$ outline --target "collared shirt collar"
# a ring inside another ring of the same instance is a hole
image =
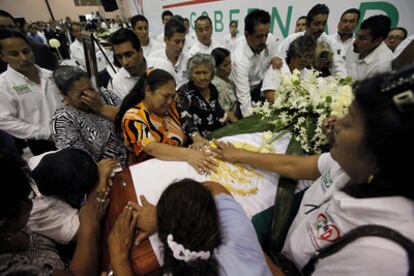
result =
[[[247,41],[247,39],[244,39],[243,43],[244,43],[245,52],[248,58],[250,58],[256,55],[253,51],[249,45]]]
[[[359,58],[359,62],[364,62],[368,64],[373,63],[376,58],[376,53],[381,51],[383,46],[387,47],[384,42],[381,42],[376,48],[363,59],[361,61]]]
[[[211,45],[207,46],[202,43],[197,39],[198,47],[202,50],[208,50],[213,43],[213,41],[211,38],[210,44]]]
[[[8,64],[7,67],[7,71],[8,71],[13,74],[24,80],[32,82],[29,78],[14,69]],[[42,72],[41,67],[35,64],[35,66],[39,72],[40,80],[42,80],[43,76]]]
[[[138,77],[134,76],[131,76],[129,72],[123,67],[121,67],[121,69],[119,71],[122,77],[128,79],[135,79]]]
[[[184,58],[184,52],[183,52],[184,50],[181,52],[177,60],[177,62],[178,63],[174,64],[169,59],[166,53],[166,49],[161,53],[163,53],[163,57],[161,58],[165,58],[169,63],[170,61],[171,65],[175,68],[173,69],[177,69],[177,67],[179,67]]]
[[[354,35],[353,35],[345,41],[342,41],[341,37],[340,37],[339,33],[336,33],[336,38],[338,42],[345,44],[347,43],[354,38]]]

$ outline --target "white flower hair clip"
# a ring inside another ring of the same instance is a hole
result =
[[[191,251],[187,249],[181,244],[178,243],[174,241],[172,233],[167,236],[167,242],[169,247],[173,253],[174,258],[181,261],[188,262],[199,259],[203,260],[207,260],[210,256],[210,251],[201,251],[197,252],[195,251]]]
[[[396,93],[392,97],[394,103],[399,112],[403,113],[414,110],[414,92],[410,88],[414,83],[414,74],[409,75],[411,76],[405,77],[400,77],[394,80],[386,86],[382,88],[381,92],[390,93]],[[402,90],[401,88],[406,88]],[[397,91],[400,89],[402,91]]]

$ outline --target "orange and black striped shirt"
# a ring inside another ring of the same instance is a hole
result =
[[[130,151],[134,152],[136,156],[140,155],[145,146],[152,142],[168,144],[175,146],[181,146],[184,140],[185,134],[181,128],[179,114],[176,108],[176,102],[173,103],[168,113],[165,117],[160,117],[152,113],[145,109],[143,101],[142,101],[135,106],[129,109],[125,114],[122,120],[122,133],[124,142]]]

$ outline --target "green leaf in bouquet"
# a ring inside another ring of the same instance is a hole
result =
[[[266,131],[274,129],[274,125],[270,123],[271,118],[262,118],[262,116],[258,114],[255,114],[248,117],[242,119],[235,123],[230,124],[216,130],[208,135],[206,139],[213,139],[213,138],[217,139],[226,136],[249,133]],[[277,115],[275,113],[272,117]]]
[[[307,116],[305,120],[305,127],[307,131],[307,137],[313,137],[315,134],[316,127],[317,123],[317,119],[316,116]]]
[[[293,198],[297,184],[297,181],[283,176],[280,176],[275,200],[274,204],[272,225],[271,226],[270,250],[272,252],[280,252],[283,246],[284,241],[289,227],[290,226],[288,222],[292,205]],[[293,135],[286,151],[286,154],[299,155],[304,155],[305,153],[298,142]]]
[[[328,104],[332,103],[332,97],[331,96],[327,96],[326,99],[326,101]]]
[[[339,80],[339,84],[342,85],[348,85],[352,86],[353,82],[353,80],[351,76],[346,76],[348,77]]]

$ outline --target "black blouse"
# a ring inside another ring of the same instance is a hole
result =
[[[178,91],[177,109],[181,116],[181,125],[187,135],[197,131],[204,137],[211,132],[221,127],[225,121],[226,113],[220,105],[218,101],[218,92],[215,86],[211,82],[209,86],[210,92],[210,98],[207,102],[195,86],[192,81],[191,81],[181,87]]]

